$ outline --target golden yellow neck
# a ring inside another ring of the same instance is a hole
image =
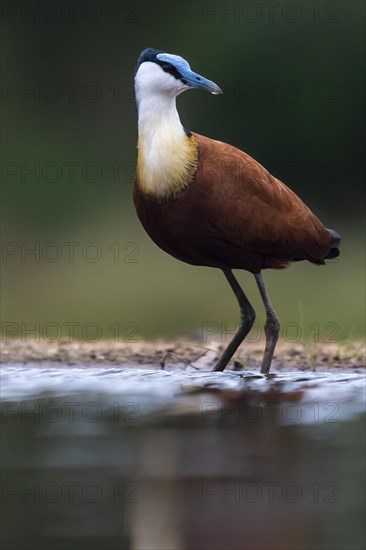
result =
[[[142,102],[138,105],[139,113],[138,158],[137,169],[137,182],[142,192],[161,200],[175,197],[188,186],[197,168],[198,156],[198,151],[196,139],[193,135],[187,136],[181,123],[175,105],[175,98],[165,102],[153,97],[149,101]]]

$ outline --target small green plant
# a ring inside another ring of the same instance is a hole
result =
[[[364,347],[355,341],[354,333],[356,326],[356,322],[352,326],[346,339],[338,343],[336,354],[342,360],[353,360],[351,359],[363,360],[365,359],[364,355],[365,355]]]

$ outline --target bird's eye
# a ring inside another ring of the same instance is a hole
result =
[[[177,79],[183,78],[180,72],[171,64],[166,62],[161,62],[160,65],[163,70],[167,73],[173,76]]]

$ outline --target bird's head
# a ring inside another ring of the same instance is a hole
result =
[[[145,95],[152,96],[157,96],[175,97],[184,91],[193,88],[198,88],[216,94],[221,94],[222,91],[218,85],[202,76],[192,71],[188,62],[183,58],[177,55],[167,53],[156,49],[148,48],[141,53],[138,60],[135,77],[135,90],[137,102]]]

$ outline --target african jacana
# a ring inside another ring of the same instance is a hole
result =
[[[265,268],[283,269],[292,261],[307,260],[315,264],[325,264],[324,260],[338,257],[340,237],[336,231],[327,229],[300,199],[287,187],[250,156],[235,147],[186,130],[182,125],[176,107],[176,96],[191,88],[198,88],[216,94],[223,93],[216,84],[192,71],[188,62],[181,57],[150,48],[143,51],[138,60],[135,77],[135,94],[138,112],[138,153],[137,172],[134,188],[134,203],[139,219],[152,240],[162,249],[176,258],[193,265],[214,267],[222,270],[236,297],[240,307],[240,324],[239,329],[215,365],[213,371],[223,371],[237,349],[251,329],[255,319],[255,312],[233,274],[231,269],[245,269],[254,275],[266,312],[265,334],[266,344],[261,369],[261,373],[268,373],[279,333],[279,322],[272,306],[260,272]]]

